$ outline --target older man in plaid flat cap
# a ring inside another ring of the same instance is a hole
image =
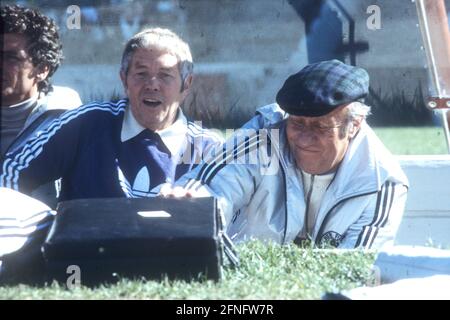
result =
[[[283,243],[293,242],[301,244],[307,241],[319,246],[329,244],[341,248],[376,248],[393,241],[403,214],[407,192],[407,178],[394,158],[366,123],[365,119],[371,109],[364,104],[364,97],[368,94],[369,76],[364,69],[348,65],[336,60],[310,64],[287,79],[277,95],[277,103],[259,109],[256,116],[244,127],[258,129],[240,143],[235,143],[232,150],[226,149],[177,182],[176,187],[168,192],[164,188],[162,193],[189,195],[212,195],[218,198],[218,202],[225,215],[228,235],[237,242],[253,238]],[[257,163],[246,161],[256,152]],[[240,157],[242,161],[229,161]]]

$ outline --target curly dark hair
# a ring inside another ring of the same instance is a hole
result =
[[[44,15],[36,9],[25,8],[17,5],[6,5],[1,7],[1,21],[2,33],[13,33],[22,34],[26,36],[29,42],[28,52],[32,59],[33,65],[39,68],[48,67],[49,71],[48,77],[44,80],[38,83],[38,90],[42,92],[47,93],[52,90],[50,83],[50,78],[58,68],[63,58],[62,47],[57,28],[57,26],[53,20]]]

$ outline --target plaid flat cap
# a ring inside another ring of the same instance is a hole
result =
[[[322,116],[332,111],[339,106],[356,101],[360,101],[368,94],[369,84],[369,75],[364,69],[348,65],[336,60],[331,60],[308,65],[297,73],[289,76],[276,96],[276,100],[280,107],[289,114],[310,117],[317,117]]]

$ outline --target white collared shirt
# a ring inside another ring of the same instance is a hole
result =
[[[165,129],[154,131],[159,134],[162,140],[171,153],[173,157],[179,157],[185,150],[187,143],[187,120],[181,109],[179,109],[177,117],[174,123]],[[130,105],[125,110],[121,133],[121,142],[124,142],[134,137],[146,129],[146,128],[139,124],[131,111]]]

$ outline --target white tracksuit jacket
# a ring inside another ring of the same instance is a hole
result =
[[[277,123],[257,132],[241,142],[227,141],[228,147],[209,159],[192,171],[183,176],[176,184],[189,189],[194,189],[201,194],[215,196],[218,200],[219,207],[223,212],[227,226],[227,233],[236,242],[254,238],[284,243],[292,242],[304,226],[306,206],[302,182],[296,174],[295,162],[289,150],[285,133],[285,121],[278,114],[265,114],[266,119],[261,122],[261,115],[253,120],[253,124],[246,127],[263,126],[278,119]],[[313,231],[312,238],[316,245],[327,243],[342,248],[378,248],[394,239],[402,218],[407,195],[408,181],[396,160],[383,145],[368,125],[364,121],[359,132],[351,142],[348,150],[322,200]]]

